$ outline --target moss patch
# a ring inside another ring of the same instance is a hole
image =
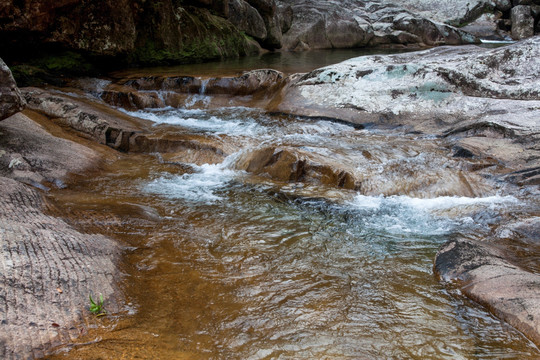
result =
[[[154,26],[146,31],[141,32],[138,41],[138,45],[133,53],[128,56],[128,62],[136,64],[145,65],[168,64],[177,64],[210,61],[225,58],[242,56],[254,51],[250,40],[227,20],[213,14],[209,10],[190,7],[186,8],[178,7],[171,16],[181,25],[174,30],[164,33]],[[150,12],[157,11],[152,18],[146,19],[148,24],[155,24],[159,21],[167,22],[172,19],[163,18],[163,12],[155,9],[156,3]]]

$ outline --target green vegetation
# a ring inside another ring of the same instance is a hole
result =
[[[143,65],[170,64],[176,64],[202,62],[221,59],[222,58],[242,56],[251,51],[252,41],[225,19],[215,15],[205,9],[192,8],[188,11],[182,8],[178,8],[174,18],[182,25],[181,30],[168,32],[165,37],[163,33],[156,32],[159,26],[151,27],[140,33],[144,36],[138,39],[139,43],[128,57],[128,63]]]
[[[33,59],[25,63],[12,65],[11,69],[18,86],[39,86],[45,83],[56,85],[62,85],[62,79],[68,76],[86,75],[94,73],[96,70],[89,60],[82,55],[72,51],[63,51],[58,53],[48,52],[38,52]]]
[[[62,72],[72,74],[87,73],[92,70],[92,66],[81,54],[70,51],[65,51],[58,54],[44,56],[43,58],[36,60],[36,65],[41,68],[56,73]]]
[[[91,295],[89,295],[90,304],[89,309],[90,312],[97,316],[102,316],[106,315],[106,311],[104,309],[104,302],[102,294],[100,294],[100,297],[98,302],[96,303],[93,299]]]

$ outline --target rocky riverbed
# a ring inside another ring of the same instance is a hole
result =
[[[2,202],[2,281],[7,305],[2,310],[2,345],[4,358],[39,357],[52,345],[68,342],[87,330],[79,324],[84,317],[87,328],[94,321],[84,310],[89,293],[104,293],[110,312],[119,312],[122,299],[116,282],[120,278],[117,260],[122,247],[103,235],[88,235],[61,218],[63,209],[55,209],[43,195],[48,189],[69,186],[78,174],[86,176],[112,161],[139,153],[160,153],[161,159],[175,166],[202,154],[201,163],[216,163],[238,150],[240,144],[224,141],[216,144],[201,136],[160,132],[151,123],[129,112],[141,109],[177,108],[201,94],[212,94],[204,105],[208,108],[237,105],[261,108],[271,113],[285,113],[309,119],[323,119],[405,136],[413,135],[440,140],[440,151],[450,153],[463,168],[436,171],[438,164],[431,164],[428,180],[414,175],[414,169],[397,167],[393,184],[402,183],[406,171],[411,181],[401,188],[380,185],[390,178],[379,175],[374,167],[364,172],[331,163],[324,157],[304,149],[263,147],[236,161],[239,169],[280,182],[315,184],[356,191],[363,195],[456,196],[477,197],[487,192],[481,179],[488,179],[502,187],[507,185],[538,203],[539,168],[540,96],[538,89],[540,38],[536,37],[507,47],[490,50],[476,47],[445,47],[407,54],[361,57],[302,74],[286,74],[273,70],[256,70],[237,76],[206,78],[183,76],[135,77],[73,81],[68,88],[29,88],[17,89],[6,67],[2,66],[2,117],[8,118],[0,122]],[[441,279],[483,305],[538,344],[540,333],[538,294],[540,287],[537,264],[527,262],[507,244],[517,241],[522,249],[537,246],[540,213],[535,208],[524,211],[522,218],[502,220],[493,226],[492,238],[478,239],[457,238],[443,245],[436,257],[434,271]],[[371,163],[366,149],[365,160],[367,170]],[[26,104],[26,110],[13,116]]]

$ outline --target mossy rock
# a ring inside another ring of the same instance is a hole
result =
[[[12,65],[11,69],[18,86],[39,86],[45,84],[55,85],[59,86],[63,84],[64,78],[72,76],[89,75],[99,72],[89,59],[81,54],[71,51],[62,51],[57,53],[49,52],[38,53],[35,58],[26,63]]]
[[[34,63],[40,68],[55,73],[62,73],[67,75],[72,74],[90,73],[94,70],[94,66],[82,55],[78,53],[70,51],[65,51],[58,54],[46,55],[38,59]]]
[[[180,7],[175,9],[173,16],[175,21],[181,25],[167,34],[159,33],[154,25],[147,31],[141,32],[142,36],[138,39],[139,45],[133,53],[127,56],[130,63],[143,65],[178,64],[209,61],[242,56],[254,53],[258,53],[259,49],[255,46],[252,41],[227,20],[213,14],[209,10],[189,7],[185,8]],[[159,21],[167,22],[172,19],[160,19],[164,13],[155,9],[155,3],[153,9],[155,13],[151,19],[145,19],[150,24],[154,24]]]

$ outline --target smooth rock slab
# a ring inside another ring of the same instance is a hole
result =
[[[506,260],[501,252],[485,244],[471,240],[460,239],[450,241],[443,245],[437,254],[434,267],[435,272],[441,280],[448,282],[454,282],[464,294],[486,307],[497,316],[521,331],[536,344],[540,344],[540,276],[526,271],[512,264]]]
[[[0,177],[0,264],[0,296],[2,300],[0,308],[0,359],[23,359],[41,357],[53,346],[73,341],[84,329],[83,319],[90,318],[87,310],[89,293],[97,297],[102,293],[108,312],[118,311],[116,282],[120,277],[115,263],[119,254],[119,246],[105,236],[82,234],[60,219],[43,213],[49,205],[37,191],[12,179]]]

